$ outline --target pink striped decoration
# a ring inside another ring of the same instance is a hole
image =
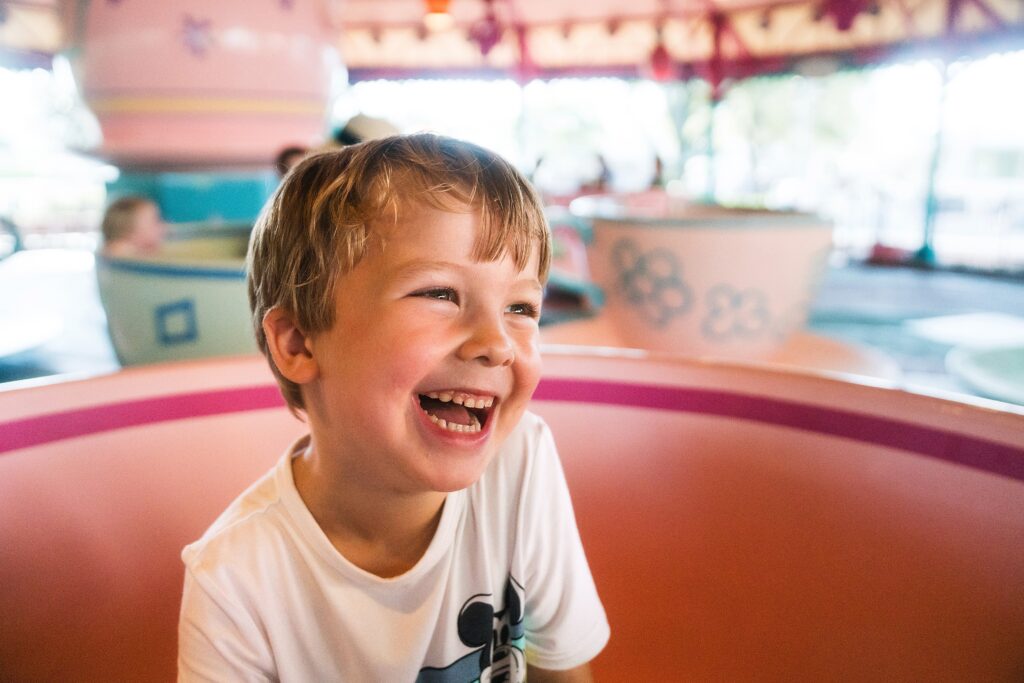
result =
[[[729,417],[827,435],[901,450],[1011,478],[1024,482],[1024,449],[1017,447],[893,419],[791,401],[723,391],[596,380],[550,378],[542,381],[534,396],[534,400],[633,407]],[[72,410],[0,423],[0,453],[8,452],[77,437],[134,426],[198,417],[284,407],[277,386],[269,384],[132,400]]]

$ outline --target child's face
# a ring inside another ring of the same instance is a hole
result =
[[[422,206],[404,206],[397,225],[377,229],[361,262],[337,282],[334,327],[309,341],[318,369],[318,378],[307,386],[306,401],[318,451],[340,458],[347,476],[361,478],[361,484],[407,493],[458,490],[476,482],[493,453],[518,422],[539,380],[538,320],[542,297],[536,250],[522,271],[508,258],[493,262],[477,262],[472,255],[480,221],[477,213],[453,213]]]
[[[146,203],[138,207],[135,212],[132,223],[133,227],[130,239],[133,246],[136,250],[143,253],[157,250],[165,238],[166,226],[162,219],[159,209],[155,204]]]

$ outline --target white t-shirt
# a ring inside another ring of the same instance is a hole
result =
[[[448,494],[434,538],[416,566],[398,577],[383,579],[354,566],[332,546],[296,491],[290,461],[307,444],[304,438],[290,448],[276,466],[233,502],[200,540],[186,547],[182,554],[186,572],[179,630],[179,681],[419,681],[426,683],[525,679],[526,662],[547,669],[568,669],[589,661],[601,651],[610,631],[584,555],[563,474],[549,429],[537,416],[527,413],[477,482],[465,490]]]

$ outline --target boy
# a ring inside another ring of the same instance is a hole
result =
[[[110,204],[105,213],[101,227],[103,241],[101,252],[104,256],[117,257],[130,257],[155,253],[161,245],[166,235],[166,226],[161,217],[160,210],[153,201],[145,197],[132,195],[119,198]]]
[[[288,175],[255,227],[249,254],[249,294],[257,338],[292,410],[304,413],[311,433],[288,449],[277,466],[238,498],[199,541],[183,550],[186,576],[179,632],[179,680],[382,681],[523,681],[528,667],[531,680],[590,681],[588,663],[603,647],[610,633],[581,546],[561,468],[548,427],[524,410],[539,379],[538,321],[551,241],[538,199],[522,176],[501,158],[474,145],[432,135],[384,138],[309,158]]]

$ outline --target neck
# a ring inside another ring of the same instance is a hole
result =
[[[292,460],[293,475],[297,490],[316,521],[332,544],[349,561],[364,570],[385,578],[399,575],[414,567],[428,548],[440,521],[446,494],[437,492],[406,493],[380,487],[367,486],[356,473],[342,472],[332,459],[320,457],[316,448],[311,445],[306,451]]]

